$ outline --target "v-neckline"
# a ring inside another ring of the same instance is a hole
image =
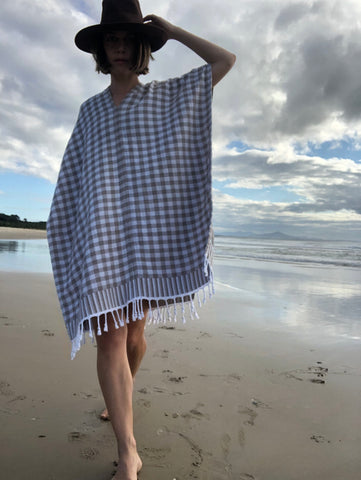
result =
[[[121,107],[125,104],[129,102],[129,101],[142,86],[143,88],[143,84],[140,82],[132,88],[124,97],[118,105],[114,102],[110,88],[110,84],[106,89],[109,100],[111,104],[114,109],[117,109]]]

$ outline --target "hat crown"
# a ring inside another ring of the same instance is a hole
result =
[[[144,23],[140,6],[138,0],[103,0],[102,5],[101,23],[84,28],[77,33],[75,37],[75,42],[78,48],[88,53],[94,53],[102,38],[102,34],[110,30],[124,30],[131,31],[145,38],[149,41],[152,52],[160,49],[166,42],[168,38],[167,33],[161,28],[148,22]]]
[[[143,23],[143,17],[138,0],[103,0],[102,5],[102,9],[101,24],[104,25],[108,24],[131,23]]]

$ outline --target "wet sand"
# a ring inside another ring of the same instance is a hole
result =
[[[267,299],[241,298],[220,287],[217,296],[199,311],[201,319],[177,325],[148,326],[146,331],[148,350],[136,379],[134,396],[135,432],[144,466],[139,478],[145,480],[199,479],[204,480],[301,480],[359,480],[361,467],[360,395],[361,391],[360,342],[337,338],[303,337],[293,330],[263,321],[263,313],[267,307]],[[70,347],[57,302],[52,276],[47,274],[0,273],[0,452],[1,478],[16,480],[35,478],[39,480],[110,480],[116,453],[111,425],[98,419],[103,403],[95,372],[96,349],[89,340],[74,361],[70,361]]]

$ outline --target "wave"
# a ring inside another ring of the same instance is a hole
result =
[[[315,242],[297,241],[255,240],[254,241],[234,238],[223,237],[216,240],[215,257],[221,259],[233,259],[288,263],[303,265],[312,265],[357,268],[361,268],[361,245],[353,244],[345,242]]]

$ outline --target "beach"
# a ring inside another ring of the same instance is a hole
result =
[[[268,286],[284,277],[292,279],[293,291],[302,291],[300,284],[323,274],[330,276],[328,271],[300,271],[285,263],[276,273],[267,263],[262,274],[268,288],[256,292],[255,283],[243,289],[216,282],[216,295],[198,311],[200,319],[174,324],[150,325],[146,327],[147,352],[136,378],[134,392],[134,426],[139,452],[144,464],[139,478],[145,480],[199,479],[204,480],[359,480],[361,467],[361,357],[358,322],[349,336],[319,321],[320,306],[303,295],[292,296],[286,289],[275,293]],[[38,480],[110,480],[116,458],[116,447],[110,423],[99,420],[103,402],[96,375],[96,348],[88,338],[75,360],[70,361],[70,345],[61,316],[52,275],[48,273],[11,272],[0,271],[0,423],[1,439],[0,460],[1,478],[15,480],[34,478]],[[32,238],[29,232],[24,233],[27,237],[12,237],[0,229],[0,238]],[[221,277],[228,266],[224,263],[215,267]],[[333,314],[342,315],[342,308],[338,311],[333,307]],[[322,307],[328,315],[331,304]]]
[[[44,230],[29,229],[19,228],[4,227],[0,227],[0,239],[12,239],[16,240],[31,239],[46,239],[46,231]]]

